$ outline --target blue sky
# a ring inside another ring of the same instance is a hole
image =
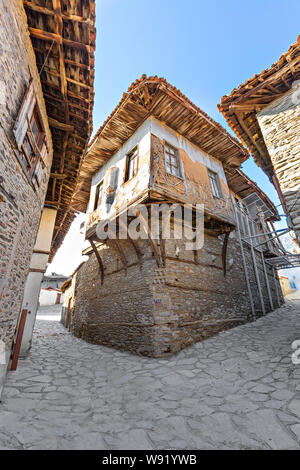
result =
[[[97,30],[95,72],[94,131],[97,130],[119,101],[123,93],[134,80],[144,74],[162,76],[179,89],[198,106],[229,130],[223,117],[216,107],[222,96],[255,74],[268,67],[295,42],[299,33],[300,2],[293,0],[254,0],[250,2],[234,0],[96,0],[96,26]],[[75,226],[67,236],[52,265],[52,270],[63,270],[68,273],[76,267],[77,257],[68,255],[75,252],[78,239]],[[252,179],[256,181],[275,203],[279,204],[277,193],[265,175],[251,159],[243,164],[243,169]]]

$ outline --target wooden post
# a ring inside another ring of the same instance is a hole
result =
[[[71,303],[72,298],[70,297],[68,301],[67,313],[66,316],[65,323],[65,327],[68,328],[69,326],[70,319]]]
[[[18,330],[14,347],[11,363],[10,370],[15,371],[17,368],[19,356],[22,340],[25,325],[27,314],[27,309],[23,309],[21,315],[20,321],[18,326]]]

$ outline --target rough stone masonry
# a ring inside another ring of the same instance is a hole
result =
[[[257,116],[264,138],[270,156],[286,202],[287,209],[290,215],[294,230],[299,243],[300,243],[300,92],[299,84],[297,88],[292,88],[291,91],[272,103],[261,111]]]
[[[242,263],[241,254],[235,232],[229,238],[227,258],[228,274],[224,277],[221,258],[222,236],[218,237],[206,235],[203,248],[199,250],[196,258],[193,250],[185,250],[185,239],[170,239],[165,242],[166,258],[166,267],[157,267],[150,242],[146,240],[138,240],[139,249],[143,254],[142,263],[138,262],[134,251],[128,240],[119,240],[128,262],[126,273],[112,243],[99,248],[105,269],[104,282],[102,286],[98,263],[94,253],[78,270],[71,286],[73,300],[69,328],[74,335],[89,342],[117,348],[148,356],[157,357],[173,354],[190,345],[224,330],[240,325],[252,320],[251,310]],[[257,293],[257,288],[250,250],[245,247],[245,252],[252,291],[255,304],[256,319],[262,315],[262,310]],[[282,295],[278,298],[277,294],[280,290],[277,275],[274,279],[271,267],[267,267],[271,293],[276,308],[283,302]],[[271,311],[262,265],[261,257],[256,255],[266,312]],[[70,292],[66,292],[66,298],[70,299]]]
[[[1,93],[0,116],[0,261],[0,339],[5,342],[6,347],[10,350],[22,301],[25,282],[28,272],[33,248],[38,229],[49,176],[52,157],[52,149],[50,129],[47,125],[47,117],[34,53],[28,31],[26,14],[21,0],[0,0],[1,21],[0,26],[0,85]],[[49,146],[49,151],[46,165],[43,171],[40,186],[36,189],[29,179],[21,164],[15,144],[13,129],[15,121],[31,77],[33,78],[36,97],[43,120]]]

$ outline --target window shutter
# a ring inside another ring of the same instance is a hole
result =
[[[20,151],[28,126],[28,120],[31,116],[36,102],[36,99],[33,84],[33,80],[31,79],[21,106],[19,110],[18,114],[13,130],[17,145]]]
[[[110,173],[110,177],[109,186],[111,190],[115,190],[116,189],[118,185],[119,169],[117,168],[113,168]]]
[[[48,150],[46,141],[46,137],[44,137],[44,139],[40,152],[40,157],[44,166],[46,166],[47,159],[48,155]]]
[[[37,163],[35,170],[35,175],[34,175],[36,179],[37,184],[39,187],[41,182],[42,176],[42,163],[40,159]]]

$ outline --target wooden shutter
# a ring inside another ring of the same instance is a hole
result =
[[[18,114],[13,130],[18,148],[20,151],[24,140],[24,138],[28,128],[28,120],[31,116],[36,102],[36,99],[33,84],[33,80],[31,79]]]
[[[115,190],[116,189],[118,185],[119,169],[117,168],[113,168],[110,173],[110,177],[109,186],[111,190]]]
[[[35,171],[34,175],[36,180],[37,185],[39,186],[42,178],[42,170],[43,168],[41,159],[39,159],[36,165]]]

